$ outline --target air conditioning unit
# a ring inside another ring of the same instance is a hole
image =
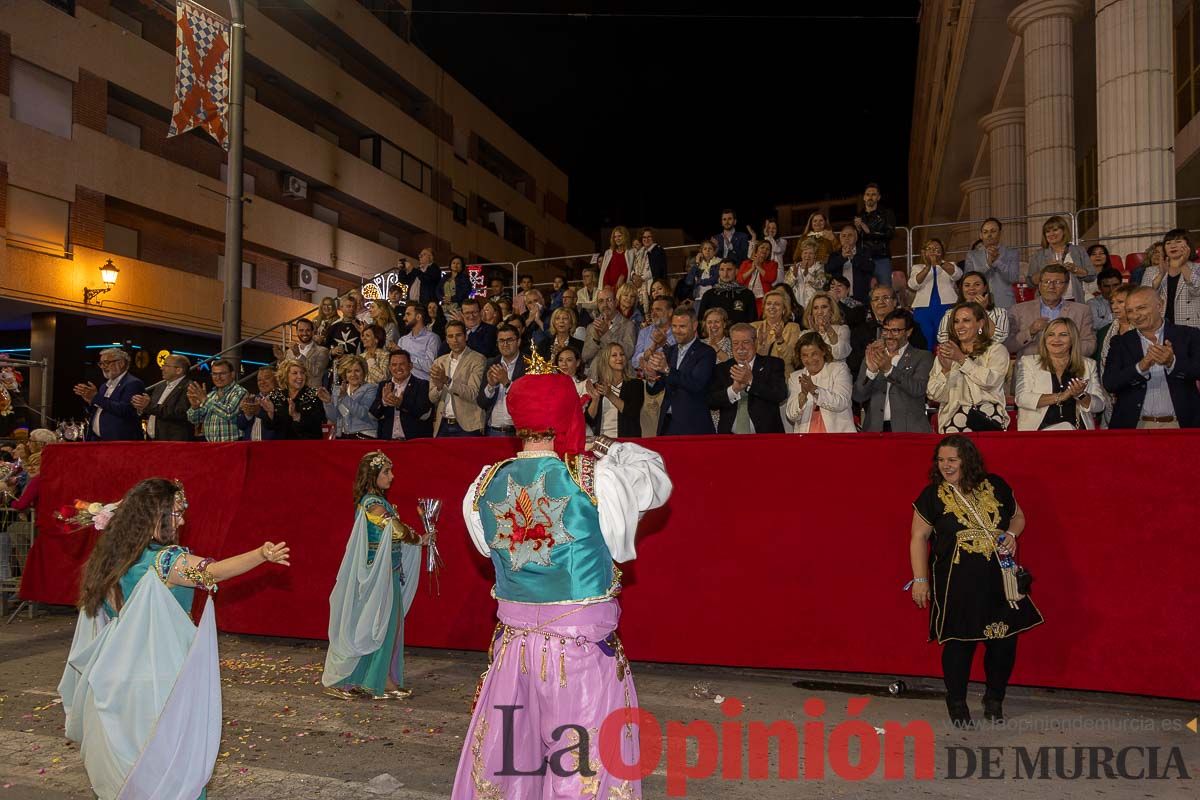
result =
[[[303,199],[307,196],[307,182],[295,175],[290,173],[283,174],[283,195],[290,198]]]
[[[306,264],[293,262],[290,266],[289,283],[291,287],[315,292],[318,288],[319,282],[319,273],[317,268]]]

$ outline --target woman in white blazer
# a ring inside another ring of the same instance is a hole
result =
[[[940,239],[932,238],[925,243],[922,253],[923,263],[913,264],[909,271],[908,286],[915,294],[911,307],[915,319],[927,342],[936,342],[938,326],[947,309],[956,303],[958,295],[957,280],[962,277],[962,270],[955,262],[944,260],[944,246]]]
[[[949,339],[936,348],[937,361],[930,372],[927,388],[928,398],[938,403],[938,429],[940,433],[957,433],[1007,429],[1010,421],[1007,413],[1004,386],[1009,364],[1009,355],[1005,346],[992,341],[992,326],[985,310],[978,303],[960,303],[953,308]]]
[[[789,396],[785,405],[785,416],[793,424],[792,433],[856,433],[851,404],[852,376],[845,362],[834,360],[829,344],[816,331],[809,331],[801,335],[796,347],[797,361],[803,366],[788,377]]]
[[[1018,408],[1018,431],[1095,429],[1095,420],[1093,415],[1102,412],[1106,405],[1106,397],[1098,378],[1096,362],[1082,355],[1078,328],[1070,318],[1060,317],[1047,325],[1040,340],[1038,353],[1022,357],[1016,385],[1016,401]]]

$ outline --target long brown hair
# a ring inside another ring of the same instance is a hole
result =
[[[359,463],[353,486],[354,503],[359,503],[366,494],[373,494],[383,497],[385,492],[378,487],[377,480],[382,470],[391,464],[390,460],[381,451],[377,450],[364,454]],[[372,461],[381,455],[384,460],[378,465],[373,465]]]
[[[126,494],[96,544],[84,568],[78,606],[90,616],[95,616],[106,599],[119,612],[125,600],[119,581],[154,540],[165,545],[177,543],[177,537],[172,518],[174,498],[180,487],[177,483],[161,478],[149,478],[138,483]]]
[[[980,324],[982,332],[977,335],[976,343],[972,352],[962,351],[969,357],[977,357],[983,355],[993,343],[994,327],[988,314],[979,303],[962,301],[955,304],[951,309],[948,324],[948,340],[961,348],[963,347],[955,331],[955,318],[958,311],[965,309],[970,310],[975,318]]]

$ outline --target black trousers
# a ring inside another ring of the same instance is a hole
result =
[[[1017,647],[1017,635],[1005,638],[983,641],[986,689],[985,697],[1002,701],[1015,663]],[[944,680],[949,700],[965,700],[967,692],[971,667],[978,641],[948,641],[943,646],[942,661]]]

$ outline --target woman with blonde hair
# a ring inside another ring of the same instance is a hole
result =
[[[273,431],[275,439],[322,439],[322,425],[326,417],[323,405],[315,389],[307,385],[307,369],[301,361],[287,359],[279,363],[277,372],[280,388],[261,398],[259,404],[267,418],[266,427]]]
[[[829,292],[823,291],[815,293],[809,301],[802,316],[802,326],[805,331],[815,331],[830,345],[832,359],[843,362],[851,351],[851,347],[849,327],[845,324],[839,304]]]
[[[370,414],[370,408],[375,401],[379,390],[378,382],[367,382],[367,360],[362,356],[345,356],[336,363],[336,370],[339,380],[334,393],[322,387],[317,393],[323,404],[327,420],[335,424],[336,437],[340,439],[377,439],[378,420]]]
[[[1018,409],[1018,431],[1095,429],[1094,414],[1102,412],[1106,405],[1106,397],[1100,383],[1095,362],[1081,352],[1079,331],[1072,319],[1060,317],[1046,326],[1039,340],[1038,353],[1024,356],[1017,372],[1015,392]]]
[[[384,333],[384,339],[378,343],[378,347],[389,348],[397,345],[400,334],[399,329],[399,323],[393,308],[386,300],[373,300],[370,309],[370,316],[373,324],[382,329]]]
[[[632,266],[632,253],[629,249],[631,242],[629,230],[624,226],[617,225],[610,234],[610,245],[603,255],[600,263],[599,286],[617,289],[628,280]]]
[[[977,303],[959,303],[952,310],[950,333],[947,341],[937,345],[935,367],[930,371],[926,396],[939,404],[938,429],[939,433],[954,433],[1005,430],[1009,424],[1004,387],[1009,365],[1009,356],[1005,346],[994,342],[991,322],[985,310]]]
[[[801,261],[801,246],[808,241],[816,247],[816,259],[823,264],[828,258],[831,252],[837,251],[841,246],[832,230],[824,213],[818,210],[810,214],[802,234],[802,238],[798,240],[793,255],[794,260]]]
[[[768,241],[759,241],[752,247],[749,258],[742,262],[736,274],[735,280],[752,291],[756,299],[758,317],[762,316],[764,296],[775,284],[779,274],[779,264],[770,259],[772,247]]]
[[[565,347],[574,347],[577,351],[582,352],[584,343],[573,335],[577,327],[576,314],[570,309],[560,306],[551,313],[547,334],[536,346],[541,357],[550,362],[555,362],[558,353]]]
[[[824,269],[824,262],[818,258],[819,244],[811,239],[802,239],[797,246],[798,260],[786,270],[782,282],[791,288],[800,306],[804,308],[815,293],[824,290],[828,276]]]
[[[641,413],[645,398],[643,381],[634,377],[622,344],[613,341],[601,351],[596,360],[596,378],[587,382],[589,401],[585,408],[585,415],[594,435],[612,438],[630,438],[642,436]]]
[[[1043,224],[1042,231],[1041,247],[1030,254],[1028,261],[1028,271],[1032,285],[1038,283],[1042,269],[1049,264],[1055,263],[1065,268],[1069,277],[1067,288],[1062,299],[1083,302],[1087,300],[1084,283],[1095,284],[1098,272],[1085,251],[1078,245],[1070,242],[1070,228],[1067,221],[1062,216],[1050,216]]]
[[[791,374],[798,366],[796,345],[801,335],[800,325],[789,320],[791,313],[791,303],[786,291],[782,289],[774,289],[765,296],[763,303],[763,319],[750,324],[756,329],[757,354],[780,357],[784,361],[785,377]]]
[[[328,329],[339,320],[337,303],[334,297],[326,296],[320,302],[315,323],[314,340],[323,346],[330,346],[327,340]]]
[[[638,328],[642,325],[644,318],[638,299],[638,295],[632,284],[622,284],[617,291],[616,298],[617,312],[633,322]]]

